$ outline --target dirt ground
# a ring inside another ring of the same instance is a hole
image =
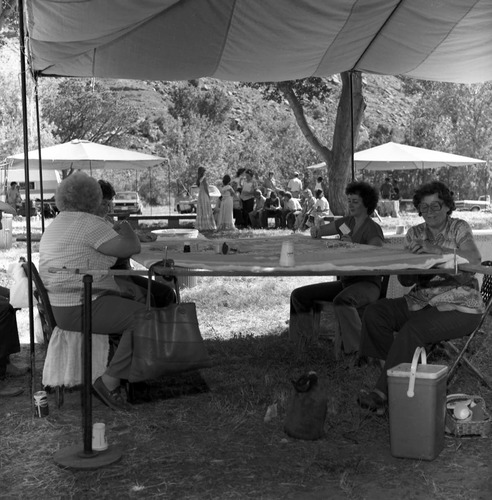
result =
[[[28,388],[29,376],[21,381],[27,389],[21,397],[0,400],[1,447],[0,452],[1,498],[104,498],[254,499],[384,499],[440,499],[489,500],[492,496],[490,437],[446,437],[444,449],[434,461],[394,458],[391,454],[388,416],[377,417],[358,408],[342,379],[373,379],[375,367],[355,370],[347,362],[335,363],[330,360],[325,370],[321,367],[322,357],[331,344],[325,341],[297,365],[316,368],[330,395],[325,429],[326,437],[316,441],[305,441],[289,438],[283,431],[286,401],[290,393],[288,385],[276,382],[276,378],[289,380],[290,368],[277,366],[290,351],[276,339],[262,339],[269,344],[259,348],[260,340],[244,341],[250,356],[237,346],[211,342],[209,346],[214,361],[222,358],[221,364],[200,372],[156,381],[143,392],[138,392],[134,410],[128,415],[114,413],[93,397],[93,421],[105,422],[110,445],[122,453],[121,462],[92,471],[65,470],[55,465],[54,456],[58,451],[82,444],[80,391],[65,392],[65,404],[58,410],[53,393],[49,395],[50,415],[45,418],[31,418],[31,399]],[[474,394],[479,390],[492,408],[490,393],[479,387],[473,378],[460,374],[459,390]],[[274,399],[278,405],[278,416],[265,424],[263,415]],[[36,358],[38,385],[43,358],[42,348],[37,347]],[[29,350],[27,344],[14,360],[21,361],[29,359]],[[278,356],[268,360],[258,349],[277,350]]]

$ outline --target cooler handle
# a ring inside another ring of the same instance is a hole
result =
[[[419,357],[421,357],[421,364],[426,366],[427,362],[426,351],[424,347],[417,347],[414,354],[411,366],[410,373],[409,385],[408,387],[407,396],[410,398],[414,397],[414,391],[415,383],[417,368]]]

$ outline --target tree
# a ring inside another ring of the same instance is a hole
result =
[[[445,151],[490,161],[492,157],[492,82],[470,85],[432,82],[427,82],[420,86],[415,82],[411,88],[413,92],[419,93],[420,97],[413,110],[411,124],[406,137],[408,143],[416,146]],[[460,198],[474,198],[489,192],[491,177],[491,167],[478,166],[474,167],[441,169],[435,173],[435,177],[449,184]]]
[[[345,214],[346,202],[344,194],[346,185],[351,178],[352,149],[352,135],[354,148],[357,141],[365,107],[362,91],[362,78],[359,72],[346,72],[341,74],[342,87],[340,92],[337,110],[333,128],[332,143],[331,149],[316,133],[305,112],[305,105],[316,100],[323,102],[332,92],[331,87],[327,86],[325,80],[320,78],[310,78],[303,80],[282,82],[275,84],[263,84],[265,88],[264,93],[266,98],[280,100],[279,91],[291,107],[298,125],[306,140],[312,148],[327,165],[330,207],[335,214]]]
[[[117,144],[128,132],[138,118],[138,113],[136,107],[128,104],[120,98],[119,94],[112,92],[103,81],[93,81],[89,79],[64,79],[56,86],[44,85],[41,103],[43,116],[45,120],[52,123],[54,127],[53,135],[62,143],[77,139],[83,139],[104,144]]]

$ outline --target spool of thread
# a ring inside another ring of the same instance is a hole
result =
[[[108,444],[107,439],[105,433],[105,423],[93,423],[92,442],[92,447],[93,451],[103,451],[108,448]]]
[[[46,391],[38,391],[33,394],[34,402],[35,409],[34,414],[35,417],[41,417],[39,418],[46,417],[49,413],[49,409],[47,395]]]

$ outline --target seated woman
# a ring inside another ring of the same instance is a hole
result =
[[[61,182],[56,192],[56,205],[61,212],[46,229],[40,241],[40,274],[48,292],[56,322],[60,328],[71,331],[82,331],[82,310],[83,284],[81,275],[65,273],[52,273],[48,271],[50,267],[87,268],[98,270],[107,270],[114,265],[118,258],[127,258],[141,250],[140,241],[127,221],[121,222],[118,234],[103,218],[95,215],[102,204],[102,191],[97,181],[81,172],[75,172]],[[132,357],[132,330],[136,313],[146,309],[146,305],[121,296],[119,288],[112,275],[93,275],[92,326],[94,334],[108,334],[121,333],[121,338],[117,349],[105,373],[94,382],[93,388],[104,403],[115,410],[126,409],[130,407],[120,392],[120,379],[128,379]]]
[[[114,278],[118,285],[123,296],[144,302],[147,295],[149,281],[147,277],[135,275],[119,275]],[[98,182],[102,192],[102,202],[99,210],[95,213],[105,219],[116,232],[119,232],[120,222],[115,223],[109,215],[112,211],[113,207],[113,199],[116,193],[111,183],[101,179]],[[151,288],[151,307],[163,307],[176,302],[176,297],[175,292],[172,287],[161,281],[155,279],[150,282]],[[119,258],[111,268],[121,270],[128,269],[132,269],[129,258]],[[143,233],[139,234],[137,230],[137,237],[142,241],[148,241],[147,236],[151,233]]]
[[[380,414],[384,414],[387,397],[387,370],[403,362],[411,362],[415,349],[420,346],[424,347],[441,341],[469,335],[479,323],[484,306],[474,274],[460,273],[456,275],[434,275],[399,276],[400,282],[405,286],[415,285],[405,297],[394,299],[383,299],[368,307],[364,312],[360,349],[361,355],[385,360],[384,368],[372,392],[361,391],[358,400],[359,405]],[[471,229],[467,222],[450,216],[455,207],[453,194],[442,182],[431,182],[420,187],[413,196],[413,203],[425,222],[408,229],[404,245],[413,253],[439,254],[456,252],[473,264],[480,264],[480,254],[474,241]]]
[[[290,302],[290,339],[298,339],[302,336],[308,336],[313,328],[312,316],[314,301],[318,300],[333,301],[335,314],[339,323],[344,352],[348,354],[358,351],[360,339],[361,322],[357,309],[379,299],[381,280],[379,276],[346,276],[338,281],[316,284],[297,288],[292,292]],[[346,191],[350,215],[344,217],[325,225],[311,228],[311,235],[315,238],[332,235],[340,235],[342,240],[363,244],[379,246],[383,246],[384,238],[381,227],[370,218],[378,203],[378,193],[373,187],[364,182],[352,182],[347,186]]]

